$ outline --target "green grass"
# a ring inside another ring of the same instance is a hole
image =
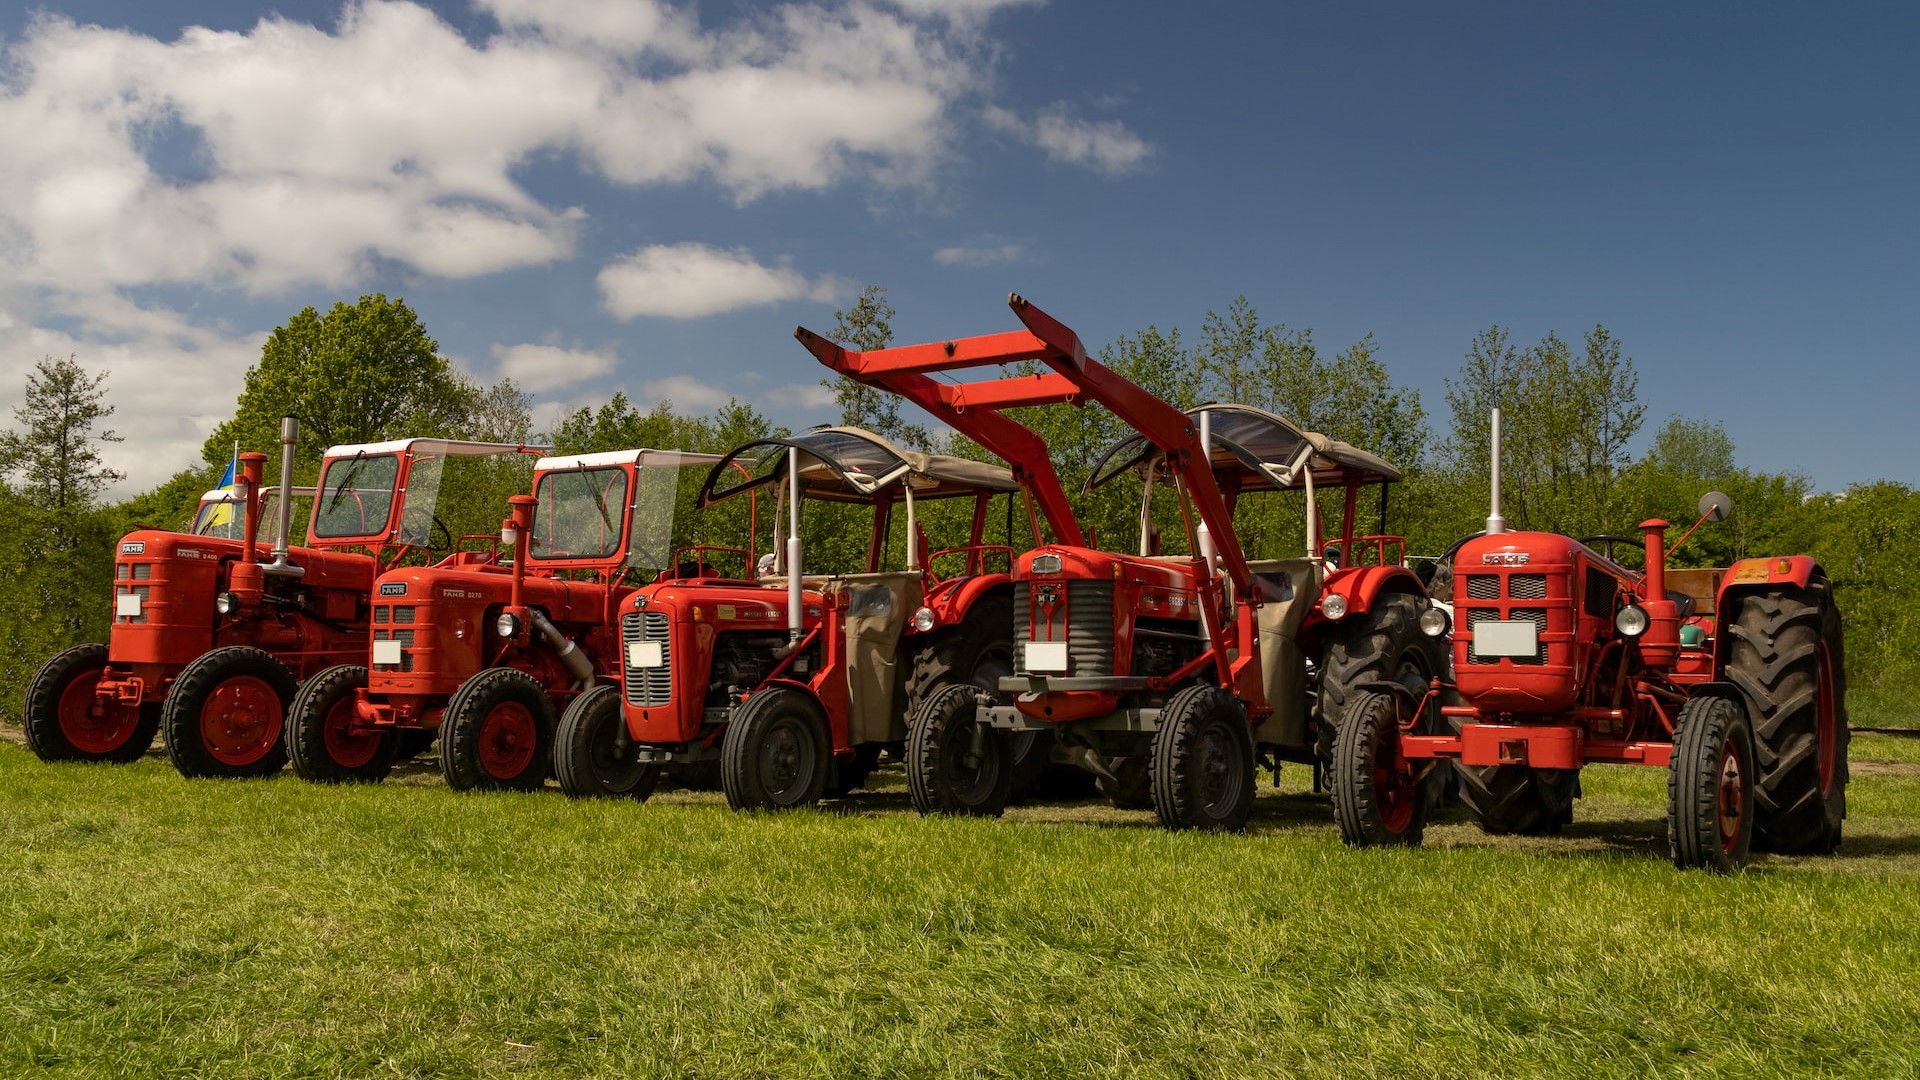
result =
[[[1351,852],[1340,845],[1323,802],[1289,784],[1264,794],[1247,836],[1167,835],[1145,815],[1090,805],[1019,808],[1002,821],[922,820],[897,786],[813,814],[734,815],[712,793],[665,793],[647,805],[570,803],[556,793],[456,797],[423,770],[379,788],[326,789],[286,778],[250,783],[186,782],[155,757],[123,768],[44,766],[11,742],[0,752],[0,1074],[124,1076],[1434,1076],[1714,1074],[1912,1076],[1920,1044],[1920,740],[1860,736],[1846,848],[1834,859],[1765,858],[1733,878],[1674,871],[1664,858],[1664,773],[1648,769],[1589,769],[1577,825],[1557,840],[1493,840],[1459,819],[1433,825],[1424,850]]]

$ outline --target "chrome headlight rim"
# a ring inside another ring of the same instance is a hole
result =
[[[914,614],[912,618],[912,624],[915,630],[922,633],[930,632],[938,624],[934,613],[930,607],[922,606]]]
[[[1325,596],[1321,602],[1321,612],[1327,619],[1335,621],[1343,619],[1349,612],[1348,602],[1343,595],[1335,593]]]
[[[1448,634],[1451,629],[1451,617],[1445,609],[1438,606],[1430,606],[1418,617],[1418,627],[1423,634],[1430,638],[1439,638]]]
[[[1614,618],[1614,628],[1622,635],[1629,638],[1636,638],[1644,634],[1650,625],[1650,616],[1645,608],[1636,604],[1629,604],[1619,609]]]
[[[512,638],[517,636],[521,627],[521,620],[511,612],[502,612],[496,620],[495,628],[498,635],[503,638]]]

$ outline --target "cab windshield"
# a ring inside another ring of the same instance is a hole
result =
[[[623,539],[622,531],[628,504],[628,477],[625,468],[611,467],[542,472],[536,491],[537,503],[529,557],[538,560],[610,558],[619,552]]]
[[[358,455],[329,462],[323,474],[317,501],[313,532],[319,538],[349,538],[381,535],[387,531],[392,509],[392,497],[400,467],[400,457],[396,452],[372,455]]]
[[[191,535],[231,539],[244,539],[245,501],[235,493],[221,498],[206,498],[199,504],[191,530]],[[277,520],[275,509],[279,498],[277,489],[270,489],[262,494],[261,515],[263,539]]]

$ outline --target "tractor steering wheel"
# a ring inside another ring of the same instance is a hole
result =
[[[1619,562],[1614,553],[1615,545],[1624,544],[1639,550],[1644,562],[1644,538],[1620,534],[1595,534],[1579,538],[1580,543],[1591,548],[1605,547],[1603,553],[1610,561]]]

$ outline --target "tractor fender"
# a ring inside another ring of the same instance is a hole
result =
[[[1722,575],[1716,596],[1714,646],[1716,671],[1724,666],[1731,643],[1728,634],[1740,598],[1748,594],[1780,587],[1805,588],[1816,575],[1824,576],[1824,571],[1811,555],[1794,555],[1740,560],[1733,563]]]
[[[998,588],[1011,594],[1011,578],[1008,574],[996,573],[959,579],[951,588],[941,588],[928,595],[923,602],[934,611],[937,627],[946,627],[958,624],[982,597]]]
[[[1400,701],[1409,714],[1419,706],[1420,698],[1413,689],[1400,683],[1382,679],[1355,684],[1351,689],[1355,691],[1369,691],[1392,695]]]
[[[1339,594],[1347,601],[1349,615],[1367,612],[1378,597],[1393,593],[1407,593],[1424,598],[1426,594],[1417,576],[1405,567],[1393,566],[1369,566],[1341,569],[1329,576],[1322,590],[1322,597]]]

